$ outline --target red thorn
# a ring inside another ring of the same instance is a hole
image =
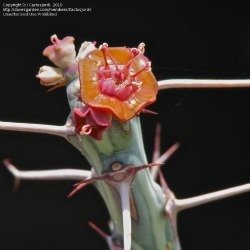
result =
[[[102,180],[110,180],[110,178],[109,174],[105,174],[101,176],[91,177],[93,178],[83,180],[73,185],[74,186],[76,186],[84,183],[86,184],[90,184],[95,181]]]
[[[3,164],[7,167],[7,165],[11,164],[11,160],[8,158],[7,158],[3,160]]]
[[[137,172],[147,168],[150,168],[156,166],[161,166],[164,164],[162,163],[149,163],[151,164],[147,164],[133,168],[135,169],[135,172]]]
[[[141,113],[153,115],[158,115],[158,112],[152,111],[147,109],[143,109],[139,112]]]
[[[68,194],[67,198],[70,198],[77,193],[87,185],[89,184],[87,183],[88,184],[84,183],[81,183],[83,184],[78,184],[80,185],[76,186],[76,188],[75,188]]]
[[[177,150],[180,146],[180,144],[178,143],[174,143],[176,144],[173,144],[170,148],[166,150],[166,152],[159,157],[156,161],[159,160],[166,162],[164,161],[168,160],[169,160],[169,159]],[[164,158],[166,159],[162,160],[160,159]]]
[[[95,181],[94,180],[93,178],[89,178],[91,179],[86,179],[82,181],[78,182],[73,185],[75,188],[75,186],[79,186],[79,185],[83,184],[87,185]]]
[[[111,177],[107,174],[106,174],[102,176],[93,177],[89,179],[86,179],[77,183],[76,182],[73,186],[75,187],[70,193],[67,197],[69,198],[71,197],[85,187],[85,186],[90,184],[96,181],[101,180],[110,180]]]
[[[159,170],[159,174],[158,172],[159,176],[160,184],[161,186],[164,191],[168,191],[169,189],[169,188],[165,179],[161,170]]]
[[[107,234],[98,227],[93,222],[89,221],[88,223],[90,227],[102,237],[102,238],[106,239],[110,236]]]
[[[160,157],[160,153],[161,139],[160,134],[161,136],[161,125],[159,122],[156,126],[155,138],[154,145],[154,150],[152,160],[152,162],[154,162]]]

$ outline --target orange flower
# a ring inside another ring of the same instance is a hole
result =
[[[83,102],[91,107],[109,110],[115,118],[121,121],[126,121],[134,117],[142,109],[156,100],[156,96],[158,89],[157,81],[151,71],[150,62],[143,54],[142,50],[133,48],[119,47],[110,47],[106,44],[103,44],[100,48],[92,51],[83,59],[79,63],[79,72],[81,87],[81,97]]]

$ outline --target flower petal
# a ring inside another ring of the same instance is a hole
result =
[[[76,60],[78,63],[81,59],[85,58],[88,53],[96,49],[95,44],[96,43],[86,41],[82,43],[77,56],[76,59]]]
[[[108,112],[104,110],[100,110],[94,109],[88,106],[84,106],[83,108],[74,108],[73,112],[74,116],[73,119],[75,123],[75,130],[78,134],[82,134],[83,130],[84,134],[86,134],[84,130],[87,126],[88,128],[88,134],[95,139],[99,140],[102,139],[102,135],[111,125],[111,114]]]

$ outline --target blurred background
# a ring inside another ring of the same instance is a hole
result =
[[[53,64],[42,55],[43,49],[51,43],[49,39],[52,34],[57,34],[59,38],[70,35],[75,37],[76,49],[84,41],[96,41],[98,45],[106,41],[111,46],[137,47],[140,42],[146,42],[146,55],[152,62],[152,68],[157,80],[176,78],[211,78],[241,79],[250,78],[250,4],[246,1],[183,1],[167,1],[163,3],[153,2],[105,1],[98,3],[94,1],[65,1],[63,7],[91,8],[91,12],[60,14],[56,17],[1,17],[1,62],[0,120],[61,125],[65,123],[69,110],[64,87],[48,94],[35,77],[40,66]],[[164,173],[170,186],[178,198],[184,198],[243,184],[249,182],[250,147],[250,89],[240,89],[166,90],[159,93],[157,102],[150,108],[160,114],[156,116],[143,115],[142,122],[145,148],[150,162],[155,129],[157,122],[162,124],[162,151],[178,141],[182,146],[163,168]],[[13,178],[2,165],[0,169],[0,250],[14,250],[107,249],[106,243],[86,223],[91,220],[108,232],[108,213],[100,196],[94,188],[90,186],[70,199],[66,198],[74,183],[69,181],[45,182],[22,182],[17,193],[13,193]],[[178,219],[180,241],[184,250],[217,249],[240,250],[249,248],[249,193],[195,208],[181,213]],[[63,139],[46,135],[0,131],[0,161],[9,157],[18,168],[24,170],[70,168],[89,168],[88,164],[78,151]]]

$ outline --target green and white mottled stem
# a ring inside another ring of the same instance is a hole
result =
[[[159,90],[167,89],[184,88],[233,88],[246,87],[250,87],[250,79],[246,79],[242,80],[238,79],[229,80],[225,79],[206,79],[208,80],[200,79],[165,79],[167,80],[162,80],[158,81]]]

